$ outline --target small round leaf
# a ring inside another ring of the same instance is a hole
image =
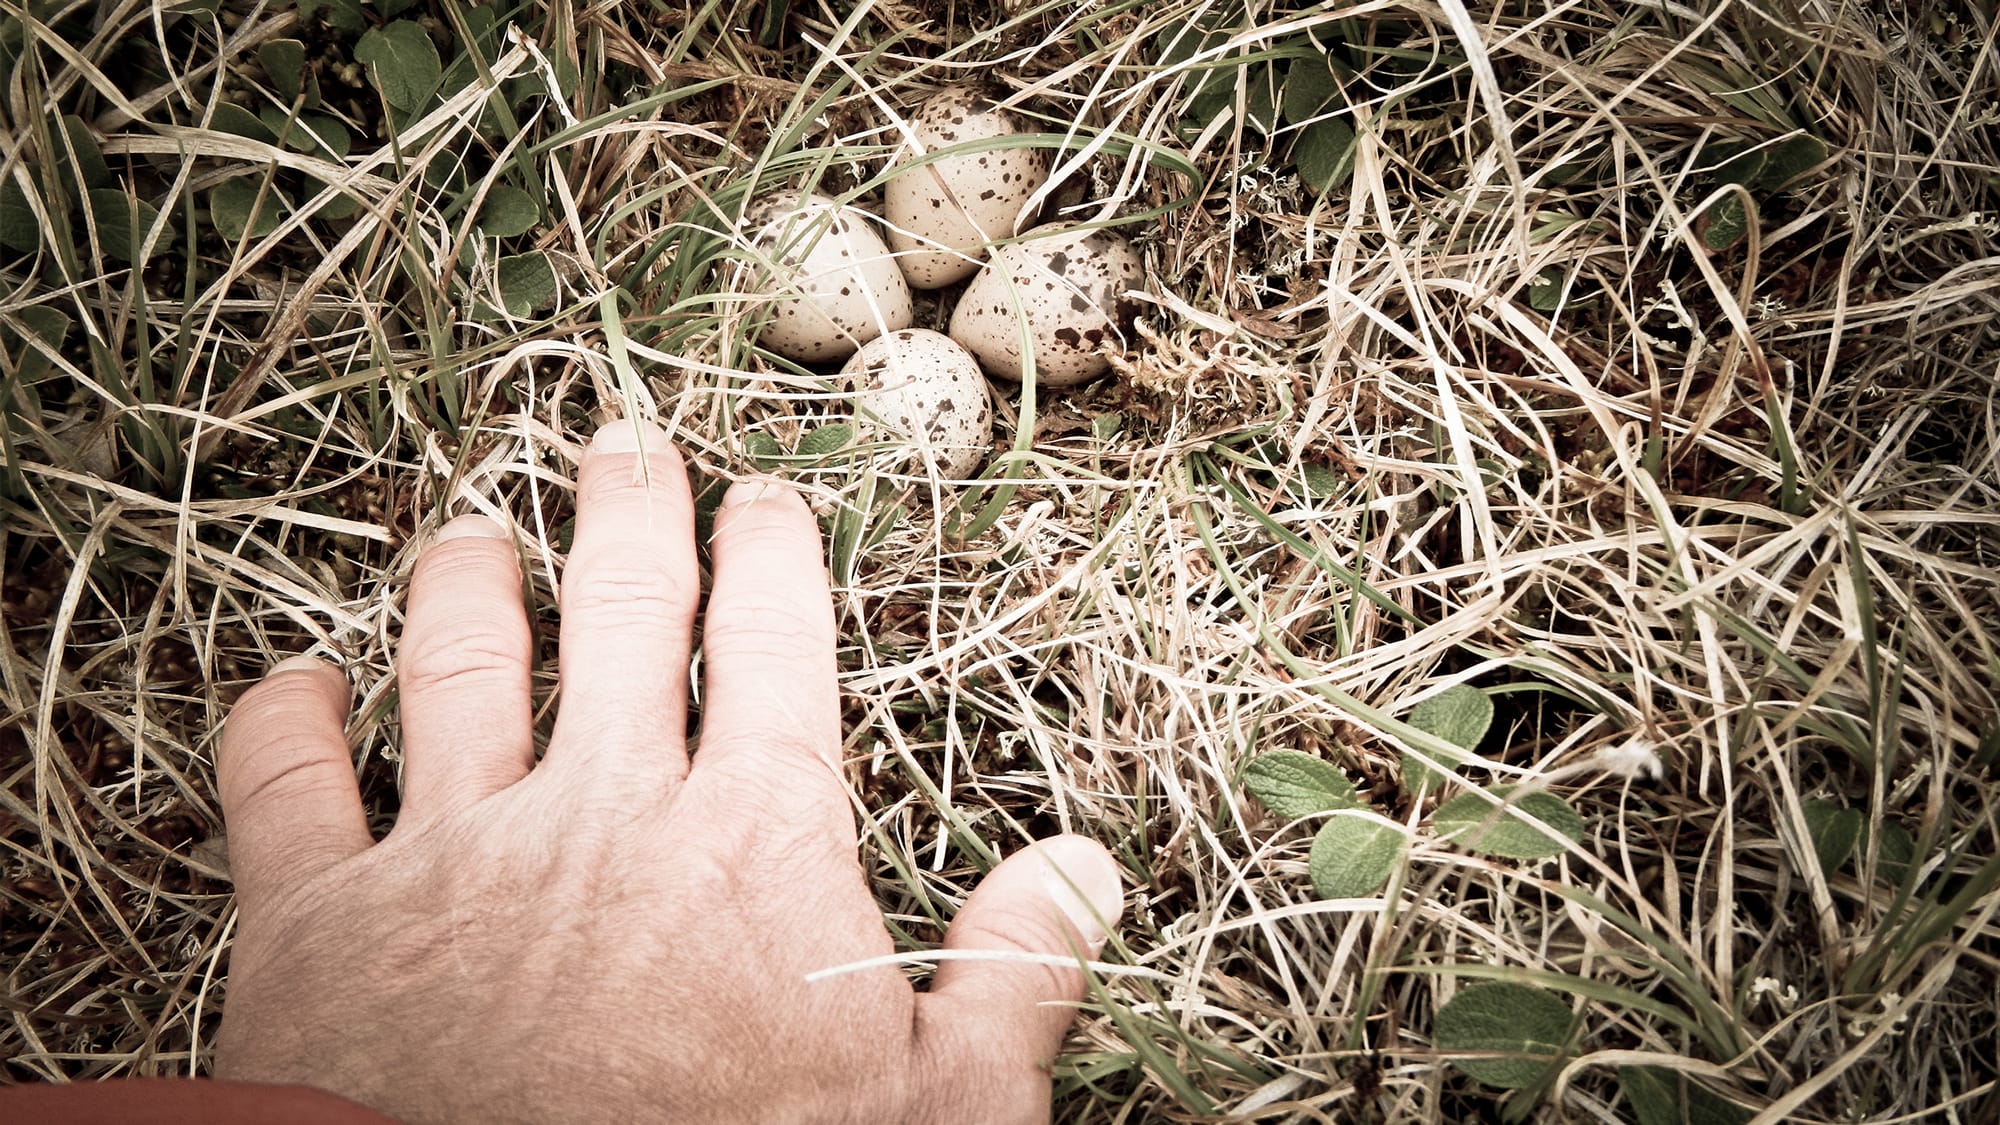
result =
[[[1829,876],[1842,866],[1855,850],[1865,831],[1866,821],[1861,812],[1827,801],[1807,801],[1802,810],[1812,845],[1822,872]]]
[[[1477,793],[1465,793],[1439,806],[1433,816],[1433,825],[1439,835],[1475,853],[1527,860],[1553,856],[1565,850],[1564,844],[1528,822],[1519,813],[1536,819],[1572,842],[1582,839],[1584,825],[1580,814],[1564,800],[1546,792],[1534,792],[1500,808]],[[1490,791],[1493,797],[1505,799],[1512,787],[1495,785]]]
[[[1396,826],[1362,814],[1332,816],[1317,832],[1309,854],[1309,871],[1316,893],[1323,899],[1360,898],[1375,895],[1386,883],[1403,851],[1404,833]]]
[[[1281,749],[1260,755],[1245,766],[1243,776],[1245,788],[1274,814],[1287,821],[1321,812],[1362,807],[1355,786],[1339,768],[1321,758],[1295,750]]]
[[[1480,1052],[1486,1057],[1452,1058],[1453,1066],[1486,1085],[1514,1090],[1532,1085],[1564,1054],[1572,1020],[1570,1009],[1555,993],[1506,981],[1470,985],[1439,1010],[1435,1018],[1434,1037],[1437,1047],[1445,1053]]]
[[[1618,1069],[1619,1085],[1639,1125],[1742,1125],[1751,1118],[1749,1113],[1694,1083],[1684,1074],[1667,1068],[1625,1066]]]
[[[131,262],[140,260],[143,241],[159,218],[159,210],[148,202],[127,195],[124,191],[114,188],[91,189],[87,197],[91,215],[95,223],[100,247],[105,254],[123,261]],[[170,240],[163,236],[151,247],[151,254],[157,255]]]
[[[1423,701],[1413,708],[1409,716],[1410,724],[1456,746],[1469,750],[1476,748],[1492,725],[1495,711],[1491,697],[1484,691],[1471,685],[1459,684]]]
[[[819,426],[802,435],[797,445],[797,452],[800,457],[809,458],[824,457],[845,448],[854,442],[855,429],[847,423],[832,423]]]
[[[523,318],[550,304],[556,296],[556,281],[552,265],[545,254],[532,252],[501,258],[496,265],[496,284],[504,307],[510,315]]]
[[[245,238],[261,238],[276,229],[282,218],[282,203],[275,189],[260,190],[258,184],[251,179],[238,177],[220,183],[208,194],[211,222],[220,236],[233,244]]]
[[[540,206],[533,196],[527,192],[509,185],[496,185],[486,195],[480,211],[479,226],[483,233],[492,237],[513,237],[530,231],[541,218]]]
[[[1345,116],[1315,120],[1302,128],[1295,144],[1294,157],[1301,179],[1313,189],[1323,192],[1346,181],[1351,176],[1353,167],[1351,156],[1355,141],[1355,131]]]
[[[394,107],[407,112],[420,108],[432,95],[442,78],[443,68],[437,48],[421,26],[410,20],[397,20],[363,34],[353,50],[354,58],[370,67],[385,99]]]

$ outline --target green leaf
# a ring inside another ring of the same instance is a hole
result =
[[[846,423],[829,423],[815,428],[803,434],[798,443],[796,453],[803,458],[813,459],[822,458],[846,448],[853,443],[855,436],[854,426]]]
[[[1813,136],[1801,134],[1793,137],[1765,151],[1763,164],[1748,185],[1754,189],[1772,191],[1780,190],[1823,162],[1827,156],[1825,146]]]
[[[258,46],[258,59],[274,88],[285,102],[293,102],[308,91],[309,73],[306,68],[306,52],[302,42],[295,39],[273,39]],[[316,103],[317,97],[309,97],[308,104]]]
[[[1319,757],[1295,750],[1281,749],[1262,754],[1247,763],[1242,773],[1245,789],[1275,815],[1288,821],[1323,812],[1364,807],[1351,780],[1339,768]]]
[[[362,8],[362,0],[299,0],[299,13],[302,20],[319,12],[325,23],[338,30],[359,33],[367,26],[367,17]]]
[[[209,194],[210,221],[224,240],[234,243],[244,238],[260,238],[276,230],[283,217],[284,205],[275,188],[265,188],[260,195],[259,185],[250,178],[237,177],[218,184]]]
[[[1354,147],[1355,135],[1353,128],[1345,116],[1317,120],[1302,129],[1295,144],[1294,157],[1301,180],[1316,191],[1325,192],[1351,179],[1353,165],[1350,155]]]
[[[786,18],[790,7],[789,0],[764,0],[758,6],[760,14],[756,22],[758,45],[767,49],[778,47],[781,40]]]
[[[442,77],[443,67],[438,51],[421,26],[409,20],[398,20],[366,32],[353,49],[356,60],[369,65],[383,96],[393,107],[412,112],[424,105],[436,89]]]
[[[0,321],[0,343],[12,355],[18,383],[31,384],[54,365],[48,353],[59,351],[67,336],[72,319],[60,309],[47,305],[29,305],[19,309],[16,316],[24,332],[18,335],[4,323]]]
[[[268,105],[259,116],[274,136],[282,136],[284,146],[294,151],[325,156],[335,160],[345,159],[351,149],[351,135],[339,120],[322,114],[302,113],[293,121],[285,111]]]
[[[1715,172],[1718,184],[1740,184],[1746,186],[1753,185],[1760,178],[1768,158],[1768,151],[1760,148],[1737,152],[1726,159]],[[1738,147],[1732,144],[1718,147],[1717,152],[1720,156]]]
[[[1714,251],[1726,250],[1747,233],[1749,220],[1742,198],[1733,193],[1718,200],[1706,213],[1707,224],[1702,233],[1702,240],[1705,247]]]
[[[1545,271],[1530,279],[1528,290],[1528,299],[1530,307],[1540,312],[1554,312],[1560,308],[1564,287],[1564,278],[1561,274]]]
[[[276,132],[248,110],[232,103],[223,102],[217,105],[210,119],[211,130],[273,144],[277,138]]]
[[[1427,761],[1407,751],[1401,754],[1401,765],[1403,776],[1403,788],[1414,798],[1420,799],[1441,787],[1444,776]]]
[[[1865,830],[1866,821],[1861,812],[1826,801],[1807,801],[1802,810],[1812,845],[1822,872],[1829,876],[1841,867],[1853,853]]]
[[[1401,828],[1363,815],[1336,815],[1323,824],[1314,838],[1309,855],[1309,872],[1316,893],[1323,899],[1359,898],[1375,895],[1387,881],[1401,855],[1405,838]]]
[[[1572,842],[1581,839],[1584,825],[1580,814],[1564,800],[1546,792],[1534,792],[1501,810],[1476,793],[1465,793],[1439,806],[1433,814],[1433,825],[1439,835],[1475,853],[1527,860],[1543,858],[1564,852],[1564,843],[1526,822],[1515,810],[1535,818]],[[1493,796],[1504,799],[1513,787],[1496,785],[1489,790]]]
[[[1121,412],[1108,411],[1098,415],[1092,419],[1091,429],[1093,437],[1100,442],[1108,442],[1120,432],[1123,426],[1124,418]]]
[[[1447,742],[1468,750],[1475,750],[1490,728],[1494,717],[1494,705],[1488,692],[1470,685],[1458,684],[1414,706],[1407,719],[1410,724]]]
[[[479,217],[479,226],[483,233],[492,237],[514,237],[533,229],[541,217],[540,205],[529,192],[507,185],[496,185],[488,192],[482,205]]]
[[[1343,492],[1345,483],[1342,477],[1325,466],[1317,464],[1306,464],[1301,467],[1300,477],[1287,490],[1306,501],[1327,499]]]
[[[35,252],[41,246],[41,226],[29,205],[27,196],[10,170],[0,181],[0,246],[24,254]]]
[[[1286,70],[1280,111],[1287,124],[1301,125],[1318,116],[1339,99],[1342,92],[1340,84],[1333,71],[1329,56],[1292,59]]]
[[[1916,859],[1916,846],[1914,838],[1907,828],[1895,821],[1884,821],[1876,844],[1877,870],[1878,877],[1892,884],[1901,882]]]
[[[1570,1009],[1558,996],[1545,990],[1507,982],[1488,982],[1467,987],[1436,1013],[1433,1038],[1440,1051],[1453,1054],[1464,1052],[1503,1052],[1512,1057],[1452,1058],[1453,1066],[1486,1085],[1507,1089],[1521,1089],[1535,1084],[1549,1067],[1563,1058],[1572,1020]]]
[[[1268,61],[1243,68],[1244,77],[1250,83],[1244,95],[1245,124],[1267,135],[1276,131],[1279,122],[1277,105],[1281,94],[1277,67]]]
[[[536,310],[546,307],[554,301],[557,289],[553,267],[546,255],[538,251],[502,257],[496,264],[496,285],[504,307],[509,314],[518,318],[528,318]]]
[[[782,446],[769,432],[759,430],[746,434],[742,442],[745,454],[759,470],[767,472],[773,471],[781,464],[784,454]]]
[[[89,191],[88,202],[91,215],[95,223],[100,247],[105,254],[123,261],[131,262],[139,260],[142,241],[159,218],[158,209],[148,202],[127,196],[124,191],[112,188],[102,188]],[[163,235],[153,246],[150,254],[157,255],[172,240]]]
[[[1750,1119],[1751,1113],[1693,1083],[1684,1073],[1666,1068],[1624,1066],[1618,1072],[1620,1087],[1639,1125],[1742,1125]]]
[[[350,218],[360,210],[360,203],[352,194],[341,193],[331,196],[311,211],[313,217],[331,222],[341,222]],[[327,189],[327,184],[308,176],[303,196],[307,200],[316,198]]]
[[[81,198],[85,190],[110,186],[112,176],[95,135],[81,117],[71,114],[62,119],[62,136],[52,137],[53,142],[64,147],[57,155],[57,164],[64,186],[72,195]]]

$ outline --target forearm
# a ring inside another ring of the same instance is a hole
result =
[[[63,1122],[70,1125],[228,1125],[247,1123],[285,1122],[289,1125],[397,1125],[392,1119],[333,1094],[311,1088],[195,1079],[138,1078],[58,1085],[39,1084],[0,1088],[0,1120],[19,1122]]]

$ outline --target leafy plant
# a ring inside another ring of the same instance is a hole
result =
[[[1803,811],[1810,842],[1820,869],[1829,876],[1841,867],[1855,851],[1865,832],[1866,820],[1860,812],[1829,801],[1806,801]]]
[[[356,60],[367,65],[385,100],[392,106],[412,116],[425,105],[438,88],[443,76],[443,63],[436,46],[420,25],[410,20],[396,20],[381,27],[370,29],[362,35],[354,50]]]
[[[1182,116],[1182,136],[1192,140],[1227,122],[1239,122],[1246,130],[1265,137],[1292,134],[1292,155],[1302,181],[1322,192],[1346,180],[1352,171],[1351,154],[1355,136],[1342,78],[1355,71],[1307,31],[1209,58],[1234,40],[1244,13],[1219,10],[1193,24],[1175,29],[1166,43],[1161,62],[1169,66],[1186,65],[1193,74]]]
[[[1360,798],[1352,781],[1334,764],[1300,751],[1283,749],[1260,754],[1244,767],[1244,787],[1274,813],[1290,821],[1323,813],[1337,813],[1319,828],[1311,846],[1308,869],[1316,893],[1323,898],[1361,897],[1373,894],[1387,882],[1402,852],[1403,834],[1400,828],[1377,817]]]
[[[1364,807],[1351,780],[1337,767],[1321,758],[1295,750],[1282,749],[1263,753],[1245,766],[1243,778],[1246,789],[1276,815],[1294,821],[1321,812]]]
[[[548,306],[554,300],[557,290],[555,274],[547,255],[536,251],[503,257],[496,265],[495,285],[507,314],[523,319]]]
[[[1411,725],[1467,750],[1475,749],[1490,729],[1495,713],[1492,698],[1484,691],[1468,684],[1459,684],[1425,700],[1412,709],[1408,720]],[[1441,775],[1419,756],[1405,752],[1401,758],[1406,790],[1420,797],[1440,786],[1443,780]]]
[[[1565,846],[1561,840],[1580,841],[1584,825],[1581,816],[1566,801],[1549,793],[1536,792],[1499,806],[1478,793],[1465,793],[1439,806],[1432,821],[1440,835],[1476,853],[1526,860],[1543,858],[1561,853]],[[1494,786],[1487,792],[1505,801],[1513,786]],[[1558,839],[1522,818],[1524,813],[1557,832]]]
[[[1316,893],[1324,900],[1374,895],[1388,880],[1402,854],[1405,836],[1401,828],[1368,812],[1345,811],[1331,818],[1316,834],[1309,855],[1309,874]]]
[[[1471,1055],[1451,1058],[1452,1065],[1481,1083],[1505,1089],[1522,1089],[1536,1084],[1549,1069],[1565,1057],[1574,1021],[1570,1009],[1561,998],[1545,990],[1503,981],[1480,983],[1467,987],[1436,1013],[1433,1034],[1438,1049],[1450,1055]]]
[[[1620,1088],[1639,1125],[1741,1125],[1752,1117],[1748,1112],[1691,1081],[1684,1073],[1663,1068],[1625,1066],[1618,1069]]]
[[[1776,144],[1745,149],[1734,145],[1721,146],[1716,154],[1725,158],[1715,175],[1716,186],[1740,185],[1756,200],[1793,188],[1804,174],[1827,160],[1825,144],[1808,134],[1800,133]],[[1745,207],[1741,194],[1733,192],[1718,199],[1703,216],[1702,241],[1711,250],[1724,250],[1738,241],[1748,230],[1750,211]]]

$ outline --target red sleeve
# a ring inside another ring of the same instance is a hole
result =
[[[198,1079],[136,1078],[58,1085],[22,1085],[0,1089],[0,1121],[39,1125],[44,1122],[65,1125],[227,1125],[282,1122],[291,1125],[397,1125],[392,1119],[331,1093],[300,1086],[280,1086]]]

